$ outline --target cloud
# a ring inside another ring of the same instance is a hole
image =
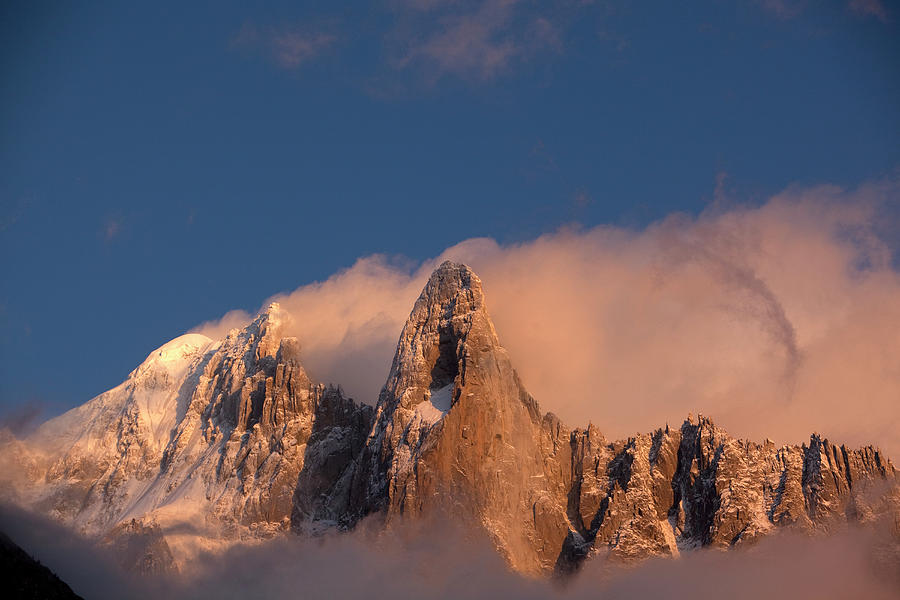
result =
[[[655,559],[631,571],[620,571],[600,583],[604,598],[616,599],[665,597],[746,600],[762,598],[889,598],[896,594],[897,579],[891,570],[897,568],[896,542],[884,542],[879,536],[858,531],[849,531],[828,539],[811,539],[789,534],[775,535],[751,549],[726,552],[700,551],[680,560]],[[597,572],[603,565],[590,563],[588,568],[594,571],[576,581],[574,597],[590,597],[590,588],[603,574]],[[888,568],[878,568],[876,552],[883,548],[892,548],[893,555]]]
[[[139,578],[120,572],[106,549],[96,547],[55,523],[17,509],[0,509],[0,529],[53,570],[79,594],[95,599],[114,598],[273,598],[302,596],[306,598],[504,598],[576,600],[601,597],[614,599],[660,597],[702,600],[727,597],[737,600],[771,597],[863,597],[875,600],[896,597],[897,543],[886,528],[876,531],[851,530],[828,538],[807,538],[786,534],[776,535],[745,551],[699,550],[676,559],[655,559],[634,567],[623,567],[593,560],[566,587],[550,581],[529,579],[512,574],[487,540],[440,523],[394,529],[382,534],[364,528],[311,540],[287,535],[257,544],[240,545],[220,554],[201,555],[185,574]]]
[[[25,402],[16,405],[0,413],[0,430],[7,429],[14,435],[20,439],[35,429],[44,420],[47,406],[44,402],[37,398],[33,398]]]
[[[334,34],[305,27],[299,26],[275,28],[261,28],[247,22],[241,29],[231,42],[234,47],[253,49],[264,53],[283,69],[296,69],[309,62],[335,43],[337,38]]]
[[[224,339],[232,329],[244,327],[252,318],[252,315],[242,310],[234,310],[227,313],[219,319],[208,321],[203,323],[192,330],[193,331],[201,332],[212,339]]]
[[[757,4],[761,6],[763,10],[781,20],[789,20],[798,16],[806,10],[808,4],[807,0],[755,0]],[[867,17],[873,17],[884,23],[888,22],[888,12],[883,0],[848,0],[846,4],[850,10],[860,16]]]
[[[858,15],[874,17],[881,21],[886,23],[888,20],[888,13],[885,4],[880,0],[849,0],[849,8]]]
[[[802,13],[806,6],[806,0],[757,0],[758,4],[767,12],[780,19],[787,20],[795,17]]]
[[[73,589],[74,593],[90,598],[111,598],[115,597],[146,598],[151,596],[140,593],[138,582],[117,568],[114,557],[64,526],[49,519],[9,505],[0,504],[0,530],[11,538],[18,545],[50,569]]]
[[[12,201],[5,201],[0,209],[0,233],[3,233],[15,225],[25,214],[28,208],[33,202],[31,198],[25,197],[20,197]]]
[[[121,234],[123,226],[123,220],[119,217],[109,217],[104,221],[101,234],[105,242],[111,242]]]
[[[475,3],[432,0],[413,0],[396,4],[396,9],[415,22],[404,35],[400,35],[402,49],[392,63],[397,68],[420,67],[431,82],[448,75],[472,81],[486,81],[510,71],[515,64],[523,62],[543,52],[559,52],[561,48],[561,34],[558,26],[545,16],[524,8],[528,4],[517,0],[481,0]]]
[[[581,209],[585,209],[593,203],[593,200],[589,194],[585,189],[582,188],[577,190],[575,194],[573,199],[573,203],[575,207]]]
[[[287,68],[295,68],[315,56],[323,49],[332,44],[336,38],[330,34],[320,33],[306,34],[294,31],[274,35],[271,44],[275,58],[281,65]]]
[[[900,186],[895,180],[844,190],[831,186],[787,190],[759,206],[744,207],[717,202],[697,218],[677,214],[640,230],[607,227],[563,229],[526,243],[502,246],[487,238],[466,240],[418,266],[370,255],[328,279],[276,297],[294,316],[294,333],[302,340],[304,363],[314,379],[341,384],[353,397],[372,404],[384,382],[402,325],[431,270],[447,257],[470,264],[483,280],[488,306],[499,335],[530,392],[545,410],[556,412],[569,426],[597,425],[607,436],[619,438],[682,420],[690,412],[709,415],[736,436],[800,443],[813,431],[848,444],[878,443],[890,456],[900,457],[900,280],[890,242],[896,243],[897,230],[883,227]],[[208,335],[222,335],[222,326],[210,323],[202,329]]]

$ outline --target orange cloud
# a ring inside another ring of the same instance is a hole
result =
[[[803,442],[813,429],[842,443],[878,443],[890,456],[900,455],[900,274],[892,265],[890,249],[878,234],[883,208],[899,196],[896,181],[845,191],[831,186],[786,191],[758,207],[715,208],[695,218],[677,214],[639,231],[610,227],[562,230],[523,244],[501,246],[489,239],[468,239],[414,268],[372,255],[328,279],[276,297],[293,316],[293,333],[302,340],[305,364],[314,378],[341,384],[352,397],[373,403],[387,374],[400,329],[429,272],[445,258],[466,262],[481,276],[496,329],[526,385],[544,409],[557,413],[569,426],[585,426],[590,420],[610,437],[622,437],[670,423],[678,423],[690,412],[707,414],[736,435],[787,442]],[[223,334],[220,324],[207,324],[201,331],[212,336]],[[232,325],[247,316],[231,314]]]

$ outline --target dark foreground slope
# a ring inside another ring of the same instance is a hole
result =
[[[0,531],[0,583],[0,589],[4,598],[11,600],[80,600],[80,596],[76,595],[66,583],[61,580],[51,571],[33,558],[16,544],[5,534]]]

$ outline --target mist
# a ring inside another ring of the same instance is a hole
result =
[[[200,555],[179,574],[143,577],[121,571],[107,550],[91,543],[50,520],[12,507],[0,507],[0,528],[87,599],[121,598],[221,598],[274,597],[338,598],[497,598],[552,599],[668,597],[756,599],[762,597],[837,597],[894,598],[900,582],[897,578],[898,546],[884,530],[850,529],[828,538],[779,533],[750,548],[730,551],[699,550],[675,559],[657,558],[632,566],[607,563],[601,557],[588,562],[584,570],[566,582],[530,579],[512,573],[487,540],[437,522],[378,533],[364,525],[353,532],[312,539],[285,535],[260,543],[237,546],[221,554]]]
[[[831,186],[790,189],[757,206],[743,206],[720,199],[697,217],[676,214],[639,230],[618,227],[566,228],[524,243],[503,245],[486,238],[466,240],[419,264],[381,255],[368,256],[329,278],[274,297],[293,316],[290,333],[300,338],[305,366],[315,380],[339,384],[357,400],[373,404],[386,378],[400,330],[430,272],[445,258],[469,264],[483,280],[487,304],[500,338],[530,393],[571,427],[595,423],[608,437],[618,438],[681,421],[690,413],[704,413],[738,437],[798,444],[815,431],[839,443],[879,445],[889,456],[900,456],[900,280],[891,244],[895,244],[898,182],[890,180],[846,190]],[[251,316],[234,311],[196,330],[218,338]]]

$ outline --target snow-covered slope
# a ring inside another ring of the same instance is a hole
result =
[[[343,432],[355,426],[358,446],[366,437],[370,409],[361,409],[334,389],[311,383],[299,362],[299,342],[281,334],[286,314],[274,303],[245,328],[231,331],[223,341],[213,341],[197,333],[184,335],[157,349],[117,387],[48,422],[22,442],[8,440],[2,453],[23,465],[27,478],[16,477],[6,491],[17,501],[43,511],[93,537],[104,538],[114,532],[146,538],[150,531],[152,544],[165,544],[164,555],[170,548],[177,562],[184,563],[199,549],[209,549],[238,540],[264,537],[289,529],[298,479],[307,456],[329,445],[316,440],[308,444],[315,431]],[[342,438],[350,445],[355,433],[350,432]]]
[[[49,455],[56,455],[69,452],[80,446],[82,451],[101,450],[109,446],[107,438],[112,425],[126,413],[132,412],[143,439],[160,451],[165,445],[176,418],[178,397],[190,372],[198,363],[207,349],[214,345],[213,341],[201,334],[185,334],[170,341],[151,353],[128,377],[122,384],[63,414],[46,422],[27,439],[32,447]],[[187,388],[183,392],[188,395],[191,390]]]

